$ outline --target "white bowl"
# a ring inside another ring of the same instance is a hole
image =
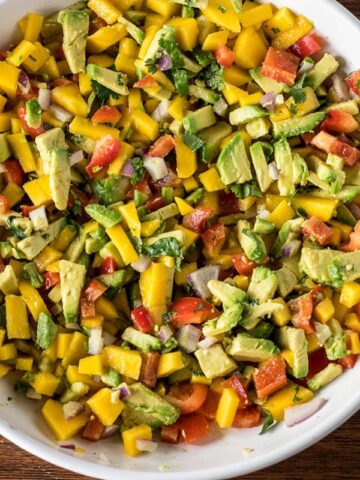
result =
[[[173,447],[162,444],[155,454],[145,455],[134,459],[125,456],[122,450],[120,438],[116,437],[93,444],[76,439],[75,444],[87,450],[82,454],[63,449],[56,445],[52,435],[41,417],[39,405],[36,401],[27,400],[14,393],[10,379],[1,381],[0,394],[0,434],[31,453],[61,467],[86,475],[103,479],[146,480],[157,480],[161,477],[171,480],[218,480],[250,473],[281,461],[312,445],[341,425],[360,408],[360,393],[359,384],[360,361],[353,371],[348,371],[321,392],[321,396],[330,400],[318,414],[296,427],[286,428],[282,423],[265,435],[259,436],[259,429],[227,431],[212,442],[203,446],[180,445]],[[273,0],[277,5],[290,7],[307,16],[314,21],[317,28],[328,40],[332,51],[347,60],[346,70],[350,71],[360,67],[360,52],[358,46],[360,35],[360,22],[334,0]],[[47,14],[71,4],[74,0],[0,0],[0,16],[1,20],[0,47],[8,44],[10,38],[15,32],[15,22],[29,11],[37,11]],[[250,448],[254,451],[248,456],[243,455],[243,448]]]

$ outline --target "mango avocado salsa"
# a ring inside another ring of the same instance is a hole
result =
[[[326,43],[311,21],[298,12],[248,0],[82,0],[47,17],[31,12],[18,22],[21,40],[0,52],[0,377],[10,376],[16,391],[41,404],[41,415],[57,441],[68,441],[78,434],[92,442],[115,435],[129,456],[156,450],[159,440],[172,444],[196,442],[214,429],[258,427],[261,434],[283,419],[289,428],[316,413],[326,400],[312,395],[354,365],[360,352],[360,70],[344,77],[340,60],[326,51]]]

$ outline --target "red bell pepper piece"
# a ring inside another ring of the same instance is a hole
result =
[[[131,311],[131,318],[134,323],[135,327],[139,330],[144,333],[149,333],[153,331],[154,325],[153,321],[147,309],[143,306],[140,306]]]
[[[299,58],[291,53],[271,47],[270,46],[268,51],[261,70],[262,75],[277,81],[284,83],[289,86],[293,86],[295,82],[299,64]]]

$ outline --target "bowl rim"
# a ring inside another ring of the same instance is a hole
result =
[[[275,449],[265,453],[260,457],[248,458],[245,463],[243,459],[238,462],[214,468],[191,471],[166,471],[166,480],[183,480],[184,476],[189,480],[219,480],[252,473],[283,461],[310,447],[338,428],[360,409],[360,390],[344,402],[341,411],[334,412],[326,418],[318,428],[312,428],[298,437]],[[61,451],[58,445],[47,445],[11,427],[5,420],[0,419],[0,434],[19,447],[49,463],[82,475],[90,475],[95,478],[111,480],[121,475],[127,480],[138,480],[140,473],[142,480],[158,480],[161,471],[151,472],[139,469],[130,470],[102,464],[91,463],[78,456],[71,456]],[[360,22],[353,13],[348,10],[336,0],[317,0],[332,10],[360,31]],[[0,0],[0,5],[8,2],[10,0]],[[351,375],[350,370],[343,375]]]

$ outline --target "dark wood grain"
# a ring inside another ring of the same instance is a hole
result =
[[[267,469],[241,478],[241,480],[354,480],[360,480],[360,466],[359,462],[360,452],[360,412],[339,429],[325,439],[305,451],[290,459]],[[31,455],[12,444],[0,436],[0,480],[85,480],[90,477],[84,477],[51,465]],[[343,0],[340,2],[360,18],[360,0]]]

